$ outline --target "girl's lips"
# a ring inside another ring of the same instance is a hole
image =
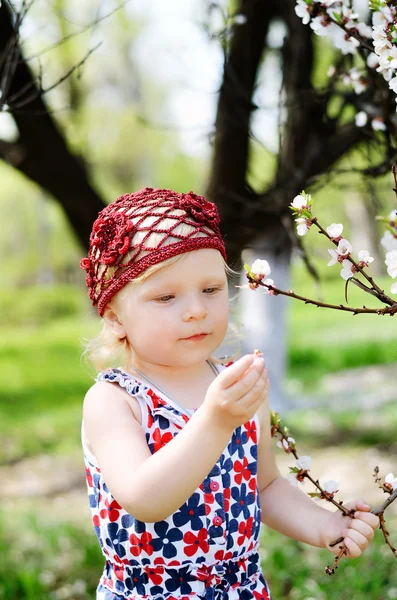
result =
[[[182,338],[185,340],[197,340],[204,339],[208,334],[206,333],[202,333],[204,334],[199,334],[192,336],[188,338]]]

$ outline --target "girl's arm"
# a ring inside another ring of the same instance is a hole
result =
[[[117,386],[104,382],[98,382],[87,393],[84,403],[84,424],[87,437],[100,466],[104,479],[112,494],[125,510],[141,521],[153,522],[165,519],[178,509],[193,493],[209,473],[229,441],[233,430],[254,415],[263,399],[263,393],[266,383],[263,360],[247,355],[220,373],[209,387],[203,404],[174,438],[152,455],[148,448],[144,431],[134,417],[124,391]]]
[[[334,554],[338,554],[339,547],[330,548],[328,544],[340,537],[344,537],[350,557],[358,557],[372,539],[379,522],[378,518],[369,512],[370,508],[363,501],[347,504],[346,508],[358,508],[354,519],[342,516],[342,512],[338,510],[334,512],[323,508],[317,504],[298,488],[282,477],[276,465],[273,450],[273,442],[271,436],[269,404],[265,400],[260,409],[261,433],[258,451],[258,482],[262,512],[262,521],[268,526],[291,538],[304,542],[313,546],[329,548]]]

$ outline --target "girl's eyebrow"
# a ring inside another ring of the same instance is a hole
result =
[[[174,280],[169,281],[155,282],[145,282],[146,285],[142,286],[141,290],[143,294],[154,294],[166,292],[177,289],[180,289],[181,285],[181,281],[179,278]],[[225,280],[221,275],[217,274],[218,275],[207,275],[202,279],[197,281],[197,287],[207,287],[210,285],[225,285]]]

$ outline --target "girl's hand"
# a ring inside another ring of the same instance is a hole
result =
[[[231,431],[251,419],[267,396],[269,385],[268,375],[262,358],[251,354],[243,357],[222,371],[211,384],[208,389],[202,408],[208,411],[212,422],[221,428]]]
[[[359,557],[373,539],[375,530],[379,527],[379,518],[370,512],[370,507],[362,500],[357,500],[343,505],[348,509],[352,508],[356,510],[354,518],[346,517],[342,516],[342,512],[338,510],[331,515],[325,522],[321,534],[322,540],[324,544],[333,554],[338,555],[340,551],[340,547],[344,543],[347,549],[347,555],[350,559]],[[339,543],[332,547],[328,547],[330,543],[341,537],[345,538],[343,542]]]

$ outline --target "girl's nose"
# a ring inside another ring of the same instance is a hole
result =
[[[202,319],[206,316],[208,312],[206,307],[204,303],[200,298],[195,297],[189,299],[184,308],[183,315],[183,320],[187,321],[193,319]]]

